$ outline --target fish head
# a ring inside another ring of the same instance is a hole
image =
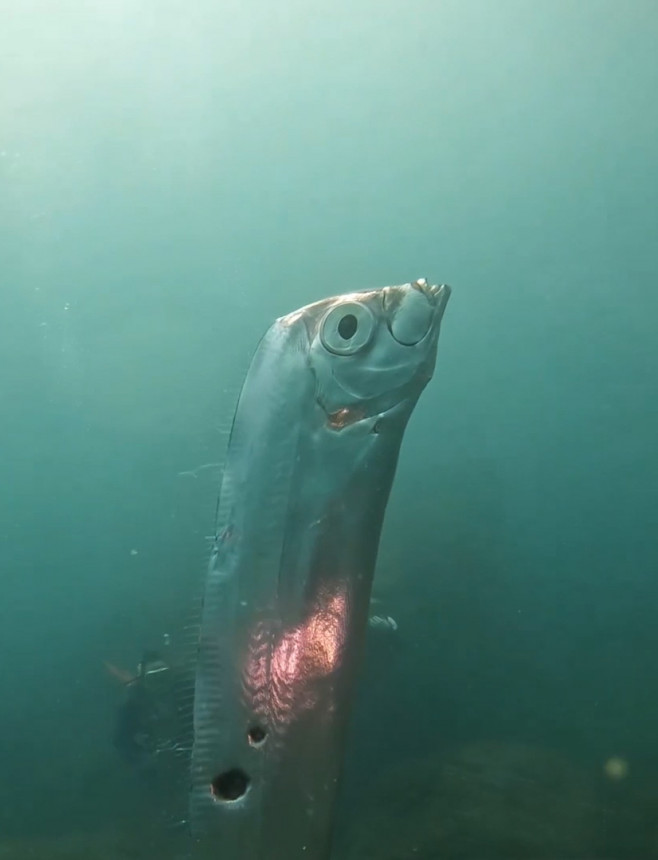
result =
[[[434,372],[440,324],[450,293],[448,285],[433,286],[421,279],[410,283],[342,295],[310,305],[298,312],[306,327],[308,338],[308,362],[316,380],[316,398],[335,430],[368,418],[380,417],[406,403],[411,409]]]

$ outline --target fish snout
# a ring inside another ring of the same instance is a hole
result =
[[[449,285],[431,285],[423,278],[402,286],[390,288],[385,298],[385,309],[387,313],[389,328],[394,339],[402,345],[413,346],[421,342],[440,322],[451,291]]]

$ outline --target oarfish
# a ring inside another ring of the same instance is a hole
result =
[[[422,390],[434,372],[440,323],[451,289],[422,281],[352,293],[313,303],[275,321],[259,344],[242,387],[230,437],[221,485],[217,531],[209,566],[201,622],[195,684],[190,813],[192,832],[220,860],[326,860],[330,855],[334,804],[342,763],[344,740],[367,625],[370,593],[381,528],[405,427]]]

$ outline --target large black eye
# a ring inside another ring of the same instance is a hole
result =
[[[338,324],[338,332],[340,336],[346,340],[351,339],[357,331],[358,325],[357,318],[352,314],[347,314],[342,318]]]
[[[370,341],[375,332],[376,322],[371,310],[364,304],[354,301],[344,301],[336,304],[327,312],[320,325],[320,337],[324,346],[329,352],[339,355],[348,355],[353,354],[364,348]]]

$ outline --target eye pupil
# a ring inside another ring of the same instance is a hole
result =
[[[337,328],[339,334],[343,339],[348,340],[352,338],[356,332],[358,327],[358,322],[356,316],[352,314],[346,314],[339,322]]]
[[[320,323],[318,332],[321,344],[328,353],[338,356],[355,355],[367,347],[374,335],[377,327],[375,316],[366,303],[355,301],[336,301],[327,311]]]

